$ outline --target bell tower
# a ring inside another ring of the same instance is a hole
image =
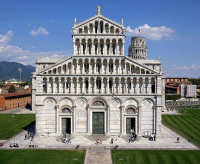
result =
[[[147,59],[147,51],[146,42],[146,38],[144,37],[131,37],[131,45],[129,47],[129,52],[128,57],[130,57],[134,59],[143,60]]]

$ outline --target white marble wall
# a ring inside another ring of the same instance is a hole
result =
[[[95,99],[101,97],[91,96],[80,97],[76,96],[64,97],[60,96],[36,96],[36,130],[37,134],[47,136],[48,132],[50,132],[50,135],[61,135],[61,126],[60,119],[66,117],[70,117],[72,120],[72,134],[81,135],[92,134],[92,125],[91,121],[92,117],[92,111],[95,111],[95,107],[90,108],[90,121],[88,120],[89,110],[91,104]],[[160,135],[161,129],[161,104],[162,96],[157,96],[157,100],[153,99],[156,97],[133,97],[135,98],[125,96],[118,98],[114,98],[111,96],[106,96],[105,100],[108,105],[103,109],[102,107],[102,112],[105,112],[105,130],[107,134],[113,135],[126,134],[126,118],[131,117],[136,118],[139,122],[136,123],[137,127],[137,133],[143,136],[146,131],[151,131],[151,133],[154,133],[156,128],[156,133]],[[72,114],[62,113],[62,106],[69,106],[72,110]],[[131,106],[133,106],[137,109],[135,113],[130,114],[126,113],[126,109]],[[154,122],[155,115],[156,114],[157,123]],[[100,107],[97,111],[101,111]],[[123,132],[121,131],[123,127]],[[152,109],[156,108],[156,110]]]

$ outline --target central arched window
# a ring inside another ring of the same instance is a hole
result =
[[[95,101],[93,104],[93,106],[104,106],[104,103],[100,101]]]
[[[68,108],[63,108],[62,111],[62,113],[71,113],[71,110]]]
[[[136,113],[136,110],[132,107],[130,107],[126,109],[126,113]]]

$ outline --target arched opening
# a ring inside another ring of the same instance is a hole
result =
[[[83,33],[83,31],[80,27],[79,29],[79,33]]]
[[[100,22],[100,33],[103,33],[103,22]]]
[[[98,93],[101,93],[102,84],[101,83],[101,79],[99,78],[97,78],[96,83]]]
[[[95,22],[95,33],[97,33],[98,29],[98,22]]]
[[[88,27],[86,25],[84,28],[84,33],[88,33]]]

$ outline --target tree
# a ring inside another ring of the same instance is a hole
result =
[[[12,85],[11,85],[8,90],[8,93],[14,93],[15,91],[15,87]]]
[[[5,86],[1,83],[0,82],[0,87],[4,87]]]

